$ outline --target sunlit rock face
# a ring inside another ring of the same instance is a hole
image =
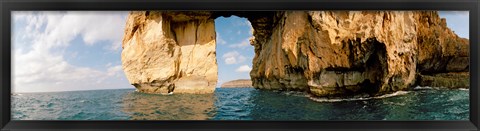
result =
[[[418,48],[417,81],[418,85],[423,86],[443,87],[450,88],[469,88],[470,81],[469,72],[469,40],[464,38],[460,38],[447,27],[446,19],[440,19],[435,12],[426,12],[415,16],[418,21],[417,27],[418,37],[417,36]]]
[[[234,15],[247,18],[253,26],[253,37],[250,41],[255,50],[252,70],[250,74],[253,86],[258,89],[275,90],[289,90],[304,91],[316,96],[341,96],[363,94],[378,95],[400,90],[407,90],[411,87],[418,85],[427,86],[431,85],[458,88],[469,84],[452,84],[461,76],[468,80],[469,55],[469,41],[459,37],[446,27],[445,19],[440,19],[437,12],[433,11],[289,11],[267,12],[158,12],[144,11],[130,13],[127,23],[123,44],[122,59],[123,67],[129,81],[141,92],[154,93],[213,93],[217,78],[217,66],[215,58],[215,34],[214,19],[220,16],[229,16]],[[440,82],[445,80],[450,80],[450,82]]]
[[[314,12],[298,11],[277,12],[273,23],[278,23],[273,28],[269,38],[265,43],[256,43],[263,49],[256,53],[253,69],[251,73],[254,86],[260,88],[269,88],[283,90],[306,90],[317,96],[331,96],[353,94],[358,92],[377,93],[384,93],[399,90],[404,90],[415,82],[416,66],[416,51],[417,45],[416,39],[414,12],[366,12],[340,11],[336,12],[326,11]]]
[[[426,12],[398,11],[288,11],[284,12],[277,12],[269,18],[250,19],[253,27],[255,39],[252,43],[255,48],[255,57],[253,61],[253,68],[250,72],[254,87],[262,89],[281,90],[296,90],[307,91],[316,96],[341,96],[365,93],[376,95],[402,90],[406,90],[417,84],[427,86],[436,78],[452,76],[458,77],[466,75],[433,75],[427,78],[421,75],[428,74],[455,72],[468,72],[468,41],[459,37],[446,27],[445,19],[440,19],[437,12],[431,11]],[[464,87],[453,84],[441,84],[441,82],[434,82],[435,86]],[[459,82],[465,82],[452,78],[441,80],[452,80],[447,83]],[[266,28],[259,28],[266,23],[273,25]],[[417,82],[416,77],[423,78]],[[468,79],[468,73],[464,79]]]
[[[138,91],[148,93],[167,93],[171,92],[180,93],[213,93],[217,79],[217,67],[215,49],[215,34],[214,19],[210,19],[211,12],[163,12],[141,11],[139,12],[131,12],[128,17],[123,41],[122,60],[122,65],[125,73],[130,83],[136,87]]]

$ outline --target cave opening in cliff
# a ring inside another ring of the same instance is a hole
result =
[[[220,16],[215,19],[216,45],[216,56],[218,67],[218,76],[217,87],[251,87],[250,76],[250,72],[252,68],[252,62],[254,55],[254,49],[249,40],[253,39],[253,29],[248,19],[240,17],[233,15],[228,16]]]
[[[365,41],[362,45],[366,45],[368,44],[373,46],[370,48],[371,54],[365,63],[364,67],[367,75],[369,79],[367,79],[361,84],[362,86],[359,92],[362,92],[367,93],[371,95],[376,95],[380,90],[381,85],[383,80],[382,79],[386,73],[385,73],[387,69],[387,63],[386,48],[385,44],[380,42],[375,38],[370,38]]]

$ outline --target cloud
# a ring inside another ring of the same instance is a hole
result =
[[[64,57],[70,55],[77,56],[76,52],[70,53],[66,51],[66,47],[70,46],[75,38],[79,37],[88,45],[103,43],[108,43],[106,46],[113,51],[118,51],[125,24],[127,12],[53,12],[49,11],[31,12],[16,11],[12,13],[14,23],[21,25],[15,27],[12,32],[15,39],[12,41],[14,49],[13,64],[13,82],[14,91],[19,92],[34,92],[57,91],[80,90],[104,88],[119,88],[117,87],[128,85],[128,81],[112,82],[115,78],[124,75],[121,70],[121,66],[112,66],[105,70],[95,69],[88,67],[75,66],[67,62]]]
[[[107,69],[107,75],[110,76],[120,77],[122,72],[123,72],[122,66],[120,65],[116,65],[118,66],[114,66]]]
[[[249,35],[253,35],[253,28],[251,22],[247,19],[243,19],[239,20],[234,23],[233,22],[233,26],[245,26],[249,27]],[[242,32],[243,34],[243,32],[239,30],[239,31],[236,32],[239,36]],[[231,31],[228,32],[231,33]]]
[[[245,23],[249,28],[250,26],[250,28],[249,32],[250,30],[249,35],[253,35],[253,31],[254,31],[253,27],[249,21],[247,20],[246,19]]]
[[[242,48],[243,49],[249,46],[252,46],[250,44],[250,40],[249,39],[251,38],[248,38],[243,40],[239,43],[230,45],[228,46],[231,48]]]
[[[221,35],[217,33],[216,35],[217,43],[222,44],[220,45],[225,45],[226,43],[226,41],[221,38],[223,37],[219,36]]]
[[[251,68],[247,65],[243,65],[241,66],[234,71],[238,72],[250,72],[251,70]]]
[[[224,80],[221,80],[219,76],[219,79],[218,79],[216,87],[221,87],[222,83],[223,85]]]
[[[31,31],[37,31],[35,32],[27,32],[27,35],[36,35],[29,37],[34,37],[40,33],[45,33],[38,39],[42,42],[48,42],[50,43],[45,43],[47,47],[58,46],[67,46],[71,40],[75,38],[75,36],[82,36],[82,40],[88,45],[92,45],[100,42],[101,41],[111,41],[103,43],[110,43],[109,47],[113,50],[119,50],[121,46],[121,42],[124,30],[125,24],[126,13],[120,12],[116,12],[96,11],[98,12],[87,11],[55,12],[51,11],[37,12],[25,12],[22,11],[13,13],[15,20],[25,20],[27,24],[26,30]]]
[[[222,56],[226,64],[235,64],[244,62],[246,59],[245,57],[241,55],[236,51],[230,51],[232,52],[228,52],[226,53]]]
[[[112,66],[112,62],[111,64],[110,62],[106,64],[105,67],[111,67]]]
[[[244,18],[241,18],[241,19],[235,22],[234,25],[235,26],[251,26],[251,24],[248,19]]]

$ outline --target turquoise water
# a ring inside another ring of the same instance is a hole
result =
[[[395,93],[375,98],[345,99],[314,99],[303,93],[289,92],[278,92],[258,90],[251,88],[217,88],[214,94],[194,95],[188,94],[158,95],[139,93],[132,89],[82,91],[39,93],[23,93],[12,96],[12,119],[17,120],[469,120],[469,90],[420,89],[413,91]]]

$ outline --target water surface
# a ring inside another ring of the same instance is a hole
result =
[[[193,95],[189,94],[158,95],[139,93],[132,89],[101,90],[42,93],[25,93],[12,96],[12,119],[17,120],[469,120],[469,90],[445,90],[431,89],[402,92],[382,97],[362,100],[346,99],[336,99],[332,100],[320,99],[311,99],[305,93],[287,92],[278,92],[258,90],[251,88],[217,88],[214,94]]]

